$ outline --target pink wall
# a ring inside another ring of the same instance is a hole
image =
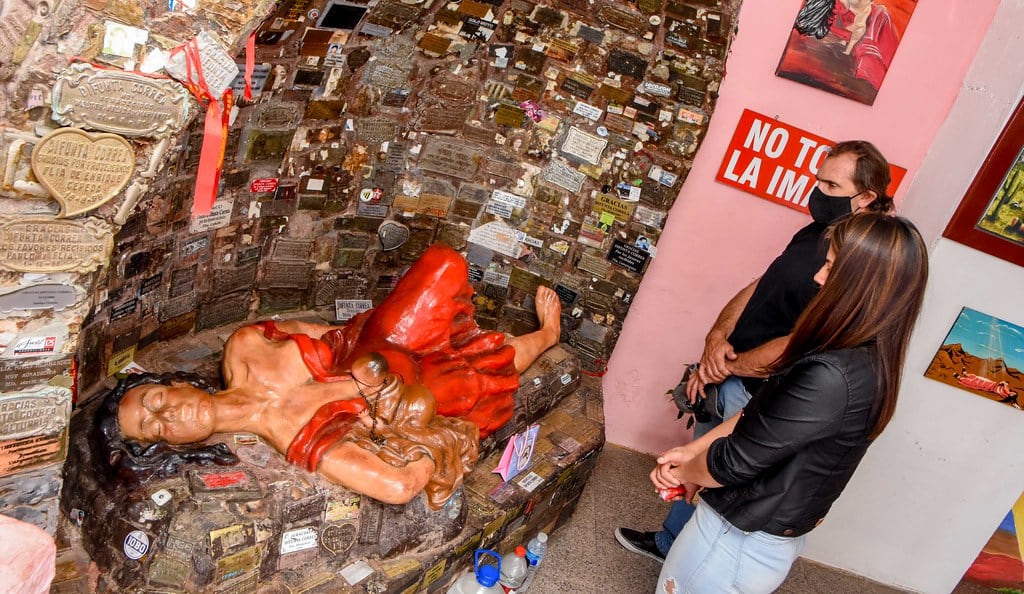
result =
[[[646,452],[659,452],[686,440],[683,421],[675,420],[675,409],[664,393],[677,383],[685,363],[699,359],[705,334],[723,305],[741,288],[758,276],[785,245],[794,231],[806,223],[807,216],[713,181],[742,110],[746,107],[806,130],[836,140],[862,138],[873,141],[891,161],[909,170],[896,198],[898,203],[910,184],[961,86],[961,82],[995,13],[999,0],[937,0],[919,2],[873,107],[868,106],[774,76],[774,72],[801,0],[771,1],[746,0],[739,15],[738,33],[728,60],[720,98],[707,135],[673,210],[653,261],[625,323],[603,383],[608,441]],[[933,225],[924,231],[930,244],[942,230]]]

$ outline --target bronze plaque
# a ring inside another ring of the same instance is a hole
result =
[[[5,390],[12,391],[20,390],[49,383],[52,378],[62,375],[69,375],[71,363],[70,355],[55,359],[43,358],[20,359],[15,361],[0,361],[0,384]]]
[[[641,56],[618,48],[611,49],[608,59],[608,69],[617,73],[637,79],[642,79],[646,71],[648,64],[646,60]]]
[[[516,81],[516,84],[512,94],[512,99],[516,101],[539,100],[544,91],[545,84],[542,80],[527,76],[519,76]]]
[[[48,386],[39,390],[14,393],[0,393],[0,441],[13,440],[34,435],[50,435],[64,429],[70,416],[71,392],[67,387]]]
[[[425,109],[420,120],[419,130],[426,132],[455,133],[461,130],[468,119],[472,109],[473,105],[461,106],[454,106],[436,105]]]
[[[473,178],[477,170],[483,152],[479,148],[466,144],[432,139],[422,151],[419,161],[421,169],[468,180]]]
[[[276,260],[285,260],[304,261],[308,259],[313,245],[313,241],[295,240],[279,238],[275,243],[269,258]]]
[[[7,441],[0,441],[0,477],[57,461],[63,460],[66,449],[67,431],[54,435],[33,436]]]
[[[254,118],[254,127],[264,129],[294,128],[299,122],[303,112],[302,105],[297,103],[289,103],[276,102],[261,104]]]
[[[174,588],[178,590],[183,590],[189,573],[191,569],[189,565],[183,562],[164,555],[158,555],[154,559],[150,566],[148,577],[148,581],[150,585]]]
[[[135,168],[135,154],[130,144],[123,138],[114,134],[91,134],[75,128],[61,128],[51,132],[38,141],[32,152],[31,165],[34,175],[62,206],[58,219],[84,213],[96,208],[118,195],[130,180]]]
[[[310,286],[312,272],[314,267],[314,263],[288,261],[284,262],[271,261],[267,264],[262,281],[259,288],[285,288],[306,289]]]
[[[641,14],[609,5],[602,8],[598,14],[598,18],[603,22],[607,24],[627,31],[635,35],[641,35],[648,27],[648,23],[646,18]]]
[[[500,104],[495,113],[494,120],[496,124],[517,128],[521,127],[525,121],[525,114],[524,110],[514,105]]]
[[[167,137],[179,131],[189,116],[190,104],[188,91],[181,85],[169,79],[154,78],[117,70],[100,70],[87,63],[74,63],[58,76],[52,91],[53,119],[66,126],[80,126],[127,136]]]
[[[358,121],[357,126],[357,135],[360,141],[370,145],[379,145],[384,142],[394,139],[398,131],[398,122],[392,118],[375,117],[373,118],[364,118]]]
[[[217,560],[216,576],[215,581],[219,582],[223,582],[250,572],[258,567],[260,558],[260,547],[253,546],[239,552]]]
[[[112,231],[101,221],[96,219],[76,220],[59,220],[41,217],[17,217],[0,215],[0,269],[21,272],[89,272],[107,263],[113,247]]]
[[[372,66],[368,68],[364,78],[368,84],[385,89],[397,89],[405,86],[410,76],[410,67],[407,65],[400,65],[387,62],[375,62]]]
[[[209,552],[215,558],[220,558],[237,550],[255,545],[255,530],[252,523],[243,523],[213,530],[209,532]]]

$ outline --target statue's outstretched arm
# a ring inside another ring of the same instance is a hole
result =
[[[353,491],[389,504],[406,504],[424,489],[433,473],[435,466],[433,460],[424,456],[401,467],[392,466],[371,453],[350,442],[341,442],[327,451],[321,460],[317,472],[329,480]]]

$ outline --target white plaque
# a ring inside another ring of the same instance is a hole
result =
[[[573,192],[579,192],[587,176],[581,172],[571,168],[559,162],[552,162],[544,172],[544,180],[551,183]]]
[[[209,214],[195,217],[191,222],[189,229],[189,233],[197,233],[204,232],[225,227],[229,224],[233,208],[234,198],[226,200],[222,199],[217,200],[213,206]]]
[[[601,156],[608,143],[608,141],[597,136],[591,135],[576,127],[571,127],[566,136],[561,148],[562,152],[596,166],[600,161]]]
[[[470,232],[468,241],[477,244],[513,258],[521,257],[525,249],[516,238],[514,230],[502,221],[492,221],[474,229]]]
[[[602,116],[603,112],[600,108],[583,102],[577,102],[572,112],[593,121],[597,121]]]
[[[284,532],[282,536],[280,551],[281,555],[296,552],[317,547],[317,534],[315,528],[307,527]]]
[[[372,309],[372,301],[359,299],[335,299],[336,317],[337,321],[346,321],[358,314]]]
[[[524,208],[527,203],[527,199],[524,197],[500,190],[494,190],[492,193],[492,199],[499,202],[513,206],[515,208]]]
[[[203,78],[211,95],[219,99],[238,75],[239,69],[235,62],[214,38],[203,30],[195,37],[198,47]],[[181,50],[173,52],[169,59],[165,69],[171,76],[181,81],[189,81],[189,70],[185,58],[186,53],[183,48],[175,48]],[[192,72],[191,80],[197,82],[196,72]]]

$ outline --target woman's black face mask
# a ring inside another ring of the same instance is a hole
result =
[[[808,207],[813,220],[821,224],[827,225],[844,216],[852,213],[852,200],[860,193],[847,197],[826,195],[816,185],[809,196]]]

